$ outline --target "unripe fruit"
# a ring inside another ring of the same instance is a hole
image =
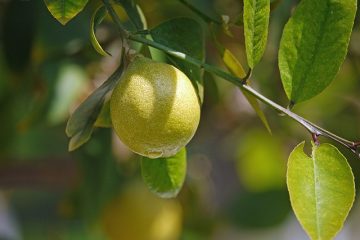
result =
[[[191,140],[198,126],[200,117],[200,106],[197,94],[191,82],[185,74],[171,65],[154,61],[138,55],[129,66],[122,76],[118,84],[113,91],[110,102],[110,110],[114,130],[121,140],[133,151],[141,155],[151,158],[166,157],[174,155]]]

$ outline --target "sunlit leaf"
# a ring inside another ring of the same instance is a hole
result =
[[[302,0],[297,7],[293,15],[285,26],[280,44],[279,55],[279,67],[282,81],[286,94],[293,104],[312,98],[324,90],[335,77],[346,55],[348,45],[354,21],[357,5],[355,0],[337,1],[339,0]]]
[[[252,68],[259,62],[265,50],[267,40],[269,20],[270,10],[270,0],[244,0],[244,29],[245,39],[246,53],[249,66]]]
[[[103,105],[106,94],[113,89],[119,80],[123,70],[123,65],[121,65],[112,75],[81,104],[70,117],[67,124],[66,131],[67,136],[71,138],[69,145],[69,151],[72,151],[79,147],[90,139],[94,125],[97,119]]]
[[[223,61],[231,73],[240,78],[245,78],[246,74],[241,64],[231,52],[227,49],[225,49],[223,53]],[[268,131],[271,133],[271,129],[264,113],[260,107],[258,100],[255,97],[240,89],[258,116]]]
[[[151,30],[151,35],[154,40],[155,41],[171,48],[175,50],[186,54],[197,59],[204,61],[205,55],[205,49],[204,36],[202,28],[200,24],[196,21],[190,18],[180,17],[182,18],[177,18],[171,19],[159,25]],[[189,77],[197,91],[201,102],[203,98],[203,71],[198,67],[193,64],[187,62],[173,57],[169,57],[173,63]]]
[[[100,7],[96,9],[92,15],[90,22],[90,39],[93,46],[96,51],[100,54],[104,56],[106,56],[110,55],[109,53],[105,51],[99,43],[96,37],[95,33],[95,29],[97,25],[101,23],[101,22],[104,18],[106,14],[106,9],[104,6],[100,6]]]
[[[355,193],[354,178],[350,167],[345,157],[339,152],[337,148],[329,144],[314,145],[312,148],[312,154],[309,158],[303,151],[304,141],[292,150],[294,151],[290,154],[288,162],[287,183],[292,207],[299,221],[311,239],[317,240],[324,239],[333,239],[341,229],[354,201]]]
[[[227,49],[225,49],[223,53],[223,61],[231,73],[240,78],[245,78],[246,74],[246,73],[241,64],[231,52]]]
[[[73,18],[80,12],[81,12],[86,5],[88,1],[89,0],[44,0],[47,7],[50,12],[60,23],[64,25]]]
[[[186,173],[186,150],[187,149],[183,148],[175,155],[171,157],[153,159],[142,157],[141,162],[141,169],[143,178],[146,184],[151,191],[159,196],[163,198],[171,198],[176,197],[181,189],[185,179]]]

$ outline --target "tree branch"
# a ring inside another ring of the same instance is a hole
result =
[[[286,115],[300,124],[309,131],[311,135],[316,137],[323,136],[333,140],[344,146],[360,157],[358,150],[359,145],[360,147],[360,142],[355,142],[347,140],[329,131],[322,128],[311,122],[296,114],[290,110],[274,102],[263,95],[245,83],[247,82],[242,79],[234,76],[217,67],[203,62],[197,59],[187,55],[183,53],[170,48],[157,42],[147,39],[141,36],[136,34],[132,34],[126,31],[123,27],[118,17],[112,8],[111,4],[105,3],[109,1],[105,0],[103,1],[114,22],[119,29],[120,34],[124,37],[123,32],[126,32],[126,38],[137,42],[145,44],[163,51],[168,54],[179,59],[186,61],[195,65],[201,68],[210,73],[214,74],[231,83],[239,87],[244,91],[252,95],[266,105]]]

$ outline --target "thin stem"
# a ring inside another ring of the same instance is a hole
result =
[[[296,114],[289,109],[282,106],[269,99],[248,85],[247,85],[245,80],[232,75],[215,66],[205,63],[197,59],[187,55],[183,53],[170,48],[157,42],[153,41],[136,34],[131,34],[124,29],[119,19],[116,14],[112,9],[112,7],[110,4],[106,4],[107,0],[104,0],[105,5],[107,8],[113,20],[120,30],[121,34],[126,31],[126,35],[127,39],[142,43],[155,48],[161,50],[170,55],[188,62],[193,64],[201,68],[210,73],[214,74],[231,83],[237,86],[248,93],[252,95],[266,105],[286,115],[300,124],[310,132],[312,136],[317,136],[315,137],[323,136],[333,140],[341,144],[349,149],[360,157],[358,150],[360,143],[358,142],[353,142],[340,137],[333,133],[320,127],[313,123]],[[112,11],[115,14],[111,14]]]
[[[117,28],[121,35],[122,39],[122,40],[128,38],[129,33],[123,26],[121,21],[119,17],[116,13],[109,0],[103,0],[103,2],[106,8],[112,19],[117,27]]]

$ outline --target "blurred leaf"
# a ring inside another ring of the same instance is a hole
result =
[[[88,119],[87,123],[88,123],[82,130],[71,137],[69,143],[68,149],[69,151],[73,151],[75,150],[87,142],[91,137],[91,135],[93,131],[92,122],[93,122],[92,119]],[[93,114],[95,114],[95,111],[97,111],[96,109]]]
[[[106,99],[104,103],[98,116],[94,125],[94,126],[98,127],[111,128],[112,126],[112,122],[110,112],[110,99]]]
[[[285,26],[281,40],[279,51],[279,67],[284,88],[289,99],[293,104],[310,99],[324,90],[334,78],[338,71],[346,55],[356,11],[356,0],[341,1],[321,0],[316,1],[316,5],[313,0],[304,0],[300,2],[293,15]]]
[[[6,138],[7,142],[8,140],[7,152],[12,158],[16,159],[20,159],[23,161],[29,161],[42,159],[47,156],[64,156],[64,152],[66,152],[67,142],[64,138],[63,131],[63,126],[54,127],[50,127],[42,122],[42,124],[39,124],[30,128],[26,131],[20,132],[9,124],[5,129],[9,128],[14,131],[12,131],[12,138]],[[14,105],[11,107],[17,107],[20,105]],[[9,120],[14,120],[13,118]],[[3,132],[0,134],[3,135]]]
[[[250,68],[254,68],[254,67],[260,60],[265,50],[267,40],[269,20],[270,10],[270,0],[244,0],[244,27],[245,41],[247,60]]]
[[[222,20],[220,16],[215,12],[213,7],[211,7],[211,5],[208,0],[196,0],[198,1],[190,0],[178,0],[198,15],[204,20],[207,22],[213,22],[219,24],[223,23],[222,22]]]
[[[258,101],[255,97],[246,92],[241,90],[244,95],[254,110],[257,114],[260,119],[267,130],[271,135],[272,132],[270,126],[264,113],[262,110]]]
[[[224,49],[222,59],[226,66],[233,75],[240,78],[245,78],[247,74],[246,73],[241,64],[236,58],[228,49]]]
[[[11,1],[8,3],[1,21],[1,35],[3,39],[3,45],[4,57],[7,64],[10,70],[17,72],[22,71],[26,68],[30,61],[31,53],[35,34],[36,20],[36,5],[34,2],[24,1]]]
[[[241,78],[245,78],[246,74],[241,64],[236,58],[228,49],[224,49],[223,56],[222,58],[224,63],[231,73],[237,77]],[[266,128],[269,132],[270,133],[271,133],[271,129],[269,125],[266,117],[264,113],[260,107],[258,100],[253,96],[244,91],[240,88],[241,91],[244,95]]]
[[[205,72],[204,75],[204,80],[206,83],[206,85],[204,85],[204,95],[206,99],[204,103],[205,104],[210,104],[212,105],[218,103],[220,98],[219,88],[213,75],[207,72]]]
[[[177,196],[183,185],[185,179],[186,173],[186,150],[187,149],[183,148],[175,155],[171,157],[153,159],[142,157],[141,162],[141,169],[143,178],[150,191],[163,198],[172,198]]]
[[[116,71],[97,89],[76,109],[69,119],[67,124],[66,131],[67,136],[71,138],[69,145],[69,151],[72,151],[79,147],[87,141],[88,141],[91,136],[92,131],[97,118],[100,112],[105,99],[105,95],[114,88],[119,80],[121,75],[123,71],[123,62]]]
[[[132,23],[135,27],[136,30],[141,30],[146,28],[147,27],[146,20],[142,11],[140,7],[132,0],[115,0],[115,2],[120,4],[125,10]]]
[[[270,10],[271,12],[277,9],[278,5],[279,7],[282,1],[283,0],[281,0],[270,0]]]
[[[345,157],[339,152],[337,148],[329,144],[313,145],[311,158],[303,152],[304,142],[302,142],[293,150],[289,157],[288,164],[287,181],[292,207],[299,221],[311,239],[332,239],[341,229],[354,201],[355,193],[354,178],[350,167]]]
[[[82,94],[82,90],[86,84],[87,76],[83,68],[78,65],[67,63],[61,66],[57,65],[57,68],[59,68],[59,74],[56,79],[51,79],[52,82],[56,81],[55,90],[53,94],[53,99],[51,103],[50,109],[47,115],[47,120],[52,124],[57,124],[62,122],[67,119],[69,114],[69,110],[71,106],[75,100],[79,99],[79,95]]]
[[[243,192],[235,199],[233,203],[229,205],[228,211],[228,215],[234,224],[242,228],[247,228],[252,229],[270,227],[282,223],[287,217],[291,209],[287,192],[284,190],[272,190],[270,191],[254,193]]]
[[[107,12],[105,6],[101,6],[97,8],[92,15],[90,22],[90,39],[93,46],[96,51],[100,54],[104,56],[109,56],[110,54],[104,50],[97,40],[95,33],[95,30],[96,26],[100,24],[104,18]]]
[[[182,18],[174,18],[162,23],[156,27],[151,30],[151,35],[154,40],[159,43],[169,47],[175,50],[186,54],[199,60],[204,61],[205,55],[205,49],[204,36],[202,28],[200,24],[194,20],[190,18],[180,17]],[[199,98],[202,103],[203,97],[203,71],[198,67],[192,64],[182,60],[169,56],[173,63],[189,77],[198,93]]]
[[[89,0],[44,0],[47,7],[50,12],[53,16],[55,18],[63,25],[64,25],[73,18],[80,12],[81,12],[86,5],[88,1]]]
[[[111,136],[112,132],[110,129],[99,129],[96,132],[96,137],[92,138],[87,145],[80,149],[76,154],[76,156],[79,161],[82,180],[80,187],[80,200],[79,207],[84,218],[87,224],[93,228],[95,223],[98,221],[106,204],[117,195],[120,189],[123,179],[117,163],[113,157],[112,152]]]
[[[249,190],[254,192],[285,188],[286,176],[286,165],[282,147],[280,140],[274,136],[269,135],[266,131],[253,130],[248,132],[246,136],[241,141],[238,147],[236,160],[237,172],[242,184]]]

